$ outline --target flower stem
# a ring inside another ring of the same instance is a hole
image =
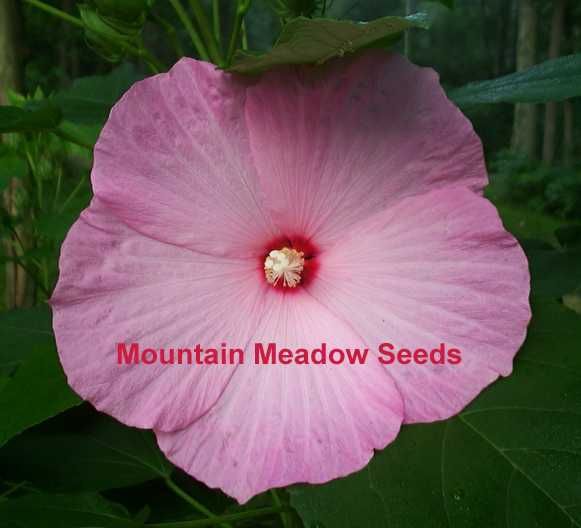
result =
[[[249,47],[248,46],[248,39],[246,27],[246,23],[245,19],[242,20],[241,29],[241,40],[242,50],[247,51]]]
[[[167,477],[165,480],[166,485],[178,496],[195,508],[199,512],[207,516],[211,520],[215,520],[219,517],[211,511],[202,504],[188,494],[172,481],[170,477]],[[232,528],[231,525],[221,521],[216,522],[226,528]]]
[[[214,35],[219,47],[221,45],[221,32],[220,15],[220,11],[219,0],[212,0],[213,26]]]
[[[210,23],[203,8],[198,0],[189,0],[190,6],[199,27],[208,49],[212,62],[221,67],[223,66],[224,60],[220,51],[216,40],[211,29]]]
[[[198,33],[189,18],[187,13],[179,0],[169,0],[177,15],[187,32],[198,54],[203,60],[208,61],[210,60],[208,52]]]
[[[217,516],[213,519],[207,519],[187,521],[155,524],[146,524],[144,528],[198,528],[214,526],[223,522],[234,522],[257,518],[258,517],[275,515],[283,511],[288,511],[287,509],[280,507],[272,506],[274,507],[267,507],[230,514]]]
[[[242,24],[244,17],[250,6],[250,0],[237,0],[237,4],[229,46],[227,55],[226,66],[230,66],[235,52],[237,47]]]

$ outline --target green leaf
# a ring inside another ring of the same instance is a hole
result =
[[[142,525],[130,518],[128,512],[120,505],[110,502],[96,494],[61,495],[34,494],[23,497],[0,502],[0,528],[69,528],[73,527],[96,528],[133,528]]]
[[[291,501],[307,527],[321,525],[336,528],[359,526],[414,528],[419,526],[450,527],[491,526],[541,526],[562,527],[581,526],[581,510],[578,506],[581,493],[581,389],[581,317],[551,297],[533,296],[533,318],[525,344],[517,356],[513,374],[494,383],[458,416],[447,421],[421,425],[405,426],[396,441],[374,457],[370,464],[357,474],[320,486],[291,488]],[[547,290],[558,291],[562,287],[553,285]]]
[[[238,52],[229,71],[246,74],[257,74],[276,66],[288,64],[321,64],[335,57],[340,57],[368,47],[385,47],[401,36],[405,30],[412,28],[427,28],[427,18],[422,14],[406,17],[384,17],[368,23],[318,18],[311,19],[302,17],[297,18],[285,25],[279,39],[269,52],[260,55]]]
[[[90,154],[96,142],[102,127],[103,122],[84,124],[74,123],[70,121],[63,121],[54,132],[60,139],[68,142],[70,146],[74,149],[77,156],[86,156],[90,159]],[[81,116],[82,119],[87,116]]]
[[[448,95],[457,105],[466,107],[472,105],[494,103],[541,103],[551,101],[560,101],[574,97],[581,96],[581,53],[555,59],[549,60],[524,71],[512,74],[492,80],[472,83],[458,89],[451,91]]]
[[[133,83],[143,78],[131,64],[127,63],[118,67],[108,74],[101,76],[90,76],[77,79],[70,88],[55,95],[54,100],[61,109],[65,119],[78,124],[90,124],[103,123],[107,117],[112,106]]]
[[[0,447],[11,438],[28,428],[80,403],[80,398],[68,387],[54,347],[43,346],[33,351],[0,393]]]
[[[548,246],[536,245],[525,242],[524,246],[529,258],[529,264],[533,282],[535,286],[533,291],[535,295],[549,297],[553,299],[557,299],[570,292],[581,284],[581,248],[573,248],[565,250],[556,251]]]
[[[38,346],[47,346],[54,345],[50,309],[45,305],[29,309],[23,309],[0,313],[0,333],[2,340],[0,350],[0,367],[16,365],[26,360],[32,351]]]
[[[0,461],[3,477],[15,481],[26,481],[46,492],[99,491],[130,486],[158,478],[169,477],[173,468],[161,453],[151,432],[125,426],[107,416],[100,414],[86,424],[77,425],[72,432],[36,430],[29,431],[10,442],[0,450]]]
[[[48,101],[44,101],[25,108],[13,106],[0,106],[0,133],[19,132],[26,132],[48,130],[56,128],[61,120],[61,113],[58,107]]]

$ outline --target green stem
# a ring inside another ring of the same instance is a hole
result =
[[[237,513],[218,516],[214,519],[208,519],[187,521],[155,524],[146,524],[144,528],[199,528],[213,526],[223,522],[234,522],[257,518],[258,517],[275,515],[286,509],[278,507],[266,507]]]
[[[245,19],[242,20],[241,29],[241,44],[243,51],[247,51],[249,47],[248,44],[248,39]]]
[[[212,0],[213,26],[214,35],[219,47],[221,45],[221,32],[220,15],[220,11],[219,0]]]
[[[176,484],[172,481],[170,477],[167,477],[165,480],[166,485],[178,496],[186,502],[192,506],[199,512],[207,516],[209,519],[214,520],[218,518],[216,514],[215,514],[184,491]],[[232,528],[232,526],[226,523],[219,522],[223,527],[228,528]]]
[[[78,183],[75,187],[71,193],[66,199],[61,206],[59,210],[61,213],[66,210],[66,208],[68,205],[74,198],[78,193],[85,183],[83,178],[80,178]]]
[[[233,25],[228,51],[226,63],[226,66],[230,66],[232,62],[233,57],[237,47],[242,24],[245,15],[250,6],[249,0],[238,0]]]
[[[221,67],[223,66],[224,60],[220,51],[216,40],[212,32],[210,23],[203,8],[198,0],[189,0],[189,3],[200,30],[207,46],[212,62]]]
[[[53,211],[57,209],[57,205],[60,197],[60,193],[62,184],[62,168],[57,168],[57,180],[55,192],[54,194],[53,203],[51,208]]]
[[[180,1],[181,0],[169,0],[177,15],[181,22],[184,26],[199,56],[204,60],[209,61],[209,55],[201,39],[188,16]]]
[[[34,273],[28,265],[24,263],[23,259],[18,256],[15,251],[15,255],[12,260],[18,264],[25,271],[35,284],[42,292],[48,299],[50,296],[50,292],[46,286],[40,281],[36,273]],[[19,246],[23,255],[26,251],[25,246],[16,228],[15,229],[12,225],[8,225],[8,228],[12,234],[16,242]],[[36,265],[40,268],[40,263]]]
[[[36,188],[37,199],[38,207],[41,212],[43,208],[43,197],[42,179],[38,176],[37,172],[37,168],[33,158],[30,152],[27,147],[25,154],[30,168],[30,172],[32,175],[32,180]]]

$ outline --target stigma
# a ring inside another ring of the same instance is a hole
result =
[[[280,282],[283,287],[295,288],[300,283],[304,266],[304,253],[288,247],[281,248],[283,249],[270,251],[264,262],[264,269],[267,282],[276,287]]]

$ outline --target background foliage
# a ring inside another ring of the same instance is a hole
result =
[[[204,526],[361,527],[581,527],[581,126],[581,5],[572,0],[443,0],[436,2],[409,0],[84,0],[0,0],[0,473],[0,527],[187,527]],[[321,63],[371,46],[396,48],[418,63],[436,68],[450,97],[468,114],[484,142],[491,178],[486,194],[498,207],[505,224],[522,242],[531,265],[533,318],[526,343],[517,356],[514,374],[489,388],[459,416],[444,422],[404,427],[401,436],[359,473],[321,486],[297,486],[263,494],[242,507],[177,470],[161,455],[150,432],[125,427],[81,402],[67,386],[56,355],[47,300],[56,280],[59,248],[70,226],[90,199],[91,150],[112,105],[134,81],[166,69],[183,55],[199,57],[238,74],[255,75],[279,64]]]

